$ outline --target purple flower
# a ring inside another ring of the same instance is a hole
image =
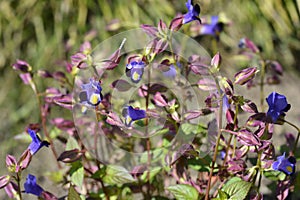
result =
[[[79,95],[80,103],[81,103],[87,106],[97,106],[102,101],[103,97],[101,92],[102,90],[101,85],[100,87],[100,82],[95,80],[91,78],[89,83],[81,85],[82,90]]]
[[[186,8],[187,6],[188,12],[182,17],[184,17],[182,23],[185,24],[195,20],[198,20],[201,24],[201,20],[199,18],[200,10],[200,6],[198,4],[194,4],[192,0],[188,0],[186,3]]]
[[[126,72],[127,76],[129,76],[131,78],[132,82],[137,83],[141,80],[142,77],[144,72],[145,64],[143,61],[134,61],[130,62],[130,63],[126,65]]]
[[[47,146],[48,147],[50,143],[46,141],[41,141],[41,140],[38,136],[34,130],[28,129],[28,132],[30,136],[32,139],[32,141],[28,148],[30,151],[31,155],[34,155],[38,150],[44,146]]]
[[[200,33],[204,35],[211,35],[215,37],[217,39],[219,39],[219,36],[222,31],[223,31],[224,27],[224,23],[220,22],[219,21],[219,17],[217,16],[211,16],[211,23],[209,24],[202,24],[202,27]]]
[[[296,159],[292,156],[285,158],[285,151],[282,156],[277,157],[277,161],[275,161],[272,165],[272,167],[274,170],[281,171],[288,175],[291,175],[295,173],[295,169]]]
[[[267,98],[266,100],[269,106],[269,108],[267,112],[267,116],[271,119],[274,124],[280,116],[285,116],[285,113],[283,112],[287,112],[290,108],[291,107],[290,104],[288,104],[285,96],[277,93],[276,92],[272,92]]]
[[[37,184],[36,183],[36,177],[30,174],[29,173],[26,179],[26,182],[24,184],[25,192],[28,193],[35,195],[39,197],[40,197],[42,193],[44,190]]]
[[[138,120],[145,118],[146,118],[146,111],[141,109],[135,109],[131,106],[128,106],[124,108],[122,113],[125,118],[125,125],[129,127],[130,125],[131,127],[132,122]]]

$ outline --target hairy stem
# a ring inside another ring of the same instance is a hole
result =
[[[212,161],[212,166],[211,166],[209,175],[208,182],[206,190],[205,200],[209,200],[209,195],[210,191],[211,181],[214,169],[214,166],[216,162],[218,151],[218,147],[219,145],[222,132],[221,131],[222,124],[223,108],[223,96],[221,93],[221,89],[219,83],[218,78],[214,76],[214,77],[217,87],[220,98],[220,102],[218,120],[218,131],[217,138],[215,146],[214,153]]]

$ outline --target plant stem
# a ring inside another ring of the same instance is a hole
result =
[[[58,168],[61,169],[62,167],[58,161],[57,162],[58,156],[58,155],[55,148],[53,144],[53,141],[49,134],[47,130],[46,120],[46,116],[44,116],[43,109],[43,107],[38,90],[37,89],[36,84],[32,79],[32,83],[35,89],[34,90],[35,95],[37,99],[40,111],[40,115],[42,123],[42,127],[45,135],[47,139],[50,144],[50,147],[53,154],[55,158]]]
[[[18,187],[18,193],[20,200],[22,200],[22,195],[20,181],[21,181],[20,177],[19,172],[15,174],[17,175],[16,179]]]
[[[221,89],[217,77],[213,75],[214,77],[220,98],[220,103],[218,117],[219,121],[218,126],[218,133],[216,142],[215,146],[214,153],[212,161],[212,166],[211,166],[209,175],[208,182],[206,190],[205,200],[209,200],[209,196],[211,181],[214,169],[214,167],[217,157],[218,151],[218,147],[219,145],[222,132],[221,131],[222,124],[223,106],[223,96],[221,93]]]
[[[260,79],[261,77],[260,84],[260,103],[262,112],[264,112],[264,103],[265,99],[263,98],[265,98],[264,91],[264,87],[265,71],[265,62],[262,58],[261,61],[261,74]]]
[[[300,132],[300,128],[298,127],[292,123],[288,121],[285,120],[283,121],[296,129],[298,133],[297,134],[297,138],[296,138],[292,152],[294,154],[295,154],[297,147],[298,141],[299,143]]]

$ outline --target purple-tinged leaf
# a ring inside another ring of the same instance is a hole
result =
[[[54,103],[62,107],[67,109],[72,110],[73,107],[72,102],[72,97],[69,95],[64,95],[62,96],[54,99]]]
[[[115,69],[118,65],[121,59],[121,54],[120,56],[121,50],[120,48],[116,50],[108,59],[104,61],[104,68],[108,69],[106,70],[111,70]]]
[[[76,67],[80,69],[84,69],[88,67],[87,62],[86,64],[87,59],[87,55],[81,52],[77,53],[71,56],[71,62],[72,66]]]
[[[136,178],[142,175],[147,169],[147,165],[137,165],[139,166],[135,166],[131,171],[130,174],[135,178]]]
[[[290,180],[286,180],[284,181],[279,181],[279,184],[277,185],[276,194],[278,200],[285,200],[287,197],[289,193],[290,184]]]
[[[256,127],[262,125],[265,121],[266,123],[266,114],[264,113],[257,113],[249,117],[247,121],[247,125],[252,127]]]
[[[212,113],[211,109],[206,109],[207,108],[199,110],[187,111],[189,112],[185,113],[184,118],[187,120],[195,119],[201,116],[207,115],[211,113]]]
[[[6,186],[5,188],[4,186],[5,191],[10,198],[12,198],[19,199],[19,195],[17,191],[19,190],[17,184],[13,183],[15,182],[10,181]]]
[[[110,112],[107,117],[106,122],[109,124],[121,127],[125,126],[124,125],[120,118],[119,117],[116,113]]]
[[[168,46],[168,43],[166,39],[162,38],[163,39],[159,39],[157,43],[155,44],[154,49],[154,53],[158,54],[166,50]]]
[[[161,34],[165,34],[167,31],[167,27],[165,23],[160,19],[158,25],[158,32]]]
[[[203,78],[199,80],[197,84],[198,84],[199,89],[206,91],[210,91],[215,90],[217,89],[216,84],[214,80],[209,78]]]
[[[132,88],[133,86],[128,82],[127,81],[122,79],[119,79],[115,81],[110,85],[114,88],[121,92],[125,92]]]
[[[167,91],[169,89],[165,86],[157,83],[153,84],[150,86],[148,93],[149,91],[149,94],[157,94],[155,93],[160,92],[162,93]]]
[[[140,27],[145,31],[147,35],[154,37],[156,37],[158,32],[157,28],[151,25],[144,24],[143,23]]]

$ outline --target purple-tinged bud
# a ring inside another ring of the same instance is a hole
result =
[[[247,68],[235,74],[235,82],[233,83],[243,85],[253,79],[257,71],[256,67],[249,67],[251,68]]]
[[[53,77],[51,73],[49,71],[45,70],[38,70],[37,73],[37,75],[43,78],[52,78]]]
[[[66,79],[65,73],[60,71],[57,71],[52,74],[54,79],[59,81],[64,82]]]
[[[256,105],[250,100],[245,100],[243,105],[240,107],[244,110],[243,111],[250,113],[258,113],[258,110]]]
[[[154,99],[154,101],[157,106],[164,107],[168,105],[166,98],[167,97],[165,97],[159,92],[157,92],[154,96],[153,101]]]
[[[22,73],[27,73],[31,71],[32,69],[30,65],[25,61],[21,60],[17,60],[17,62],[12,65],[14,66],[12,66],[14,70],[24,72]]]
[[[17,162],[14,156],[10,155],[7,155],[6,158],[6,166],[10,172],[16,172]]]
[[[248,118],[247,123],[248,126],[255,127],[260,126],[266,122],[266,114],[264,113],[257,113],[253,115]]]
[[[76,161],[80,159],[82,155],[83,151],[80,151],[80,150],[76,148],[76,149],[65,151],[59,156],[57,160],[65,163],[71,163]]]
[[[253,53],[259,53],[260,50],[259,49],[252,41],[247,38],[242,38],[239,43],[238,46],[241,48],[246,48],[250,49]]]
[[[183,16],[181,16],[174,18],[171,22],[169,28],[169,29],[173,31],[177,31],[182,27],[183,23]]]
[[[29,165],[31,161],[32,157],[32,154],[30,153],[30,149],[26,149],[21,156],[21,157],[18,162],[18,166],[19,165],[21,170],[22,170],[26,169]]]
[[[283,69],[279,62],[275,61],[273,61],[267,60],[266,62],[266,66],[269,67],[270,70],[274,73],[278,75],[282,75],[283,73]]]
[[[280,80],[278,76],[277,75],[273,75],[273,76],[267,78],[267,83],[270,85],[275,85],[280,84],[281,81]]]
[[[212,58],[211,63],[211,70],[213,73],[218,72],[221,64],[221,60],[222,61],[220,53],[219,52]]]
[[[10,180],[10,176],[8,175],[4,175],[0,177],[0,189],[4,188],[9,182]]]
[[[108,31],[117,31],[120,27],[121,29],[121,23],[119,19],[114,19],[107,23],[105,30],[106,29]]]

